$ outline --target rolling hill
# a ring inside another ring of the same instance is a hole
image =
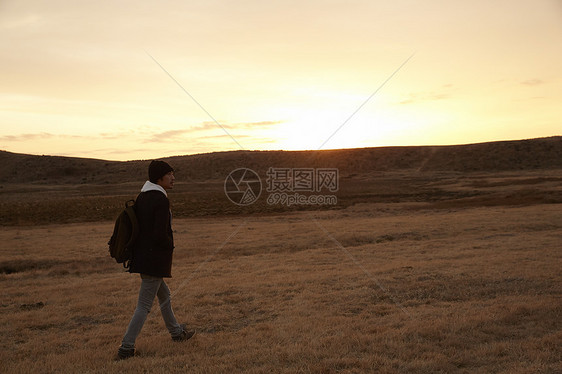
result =
[[[178,176],[185,180],[196,181],[223,180],[230,171],[240,167],[250,168],[261,174],[266,172],[269,167],[325,167],[338,168],[341,176],[345,176],[375,172],[408,170],[422,172],[427,171],[484,172],[527,170],[554,169],[562,168],[562,136],[526,140],[493,142],[463,145],[386,147],[314,151],[238,151],[220,152],[163,158],[173,165]],[[27,155],[0,151],[0,183],[17,183],[74,184],[78,183],[99,184],[130,182],[145,179],[148,161],[137,160],[123,162],[71,157]]]

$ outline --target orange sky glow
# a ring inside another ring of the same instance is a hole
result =
[[[458,144],[562,135],[562,0],[463,1],[438,0],[418,1],[328,0],[292,1],[109,1],[81,2],[67,0],[49,1],[0,1],[0,149],[13,152],[127,160],[231,150],[324,149],[406,145]]]

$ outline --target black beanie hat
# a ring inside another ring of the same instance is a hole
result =
[[[173,169],[167,162],[157,160],[153,160],[150,164],[148,169],[149,177],[150,182],[155,183],[161,178],[168,173],[174,170]]]

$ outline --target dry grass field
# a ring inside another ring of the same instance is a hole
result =
[[[179,218],[174,221],[176,244],[173,275],[169,282],[176,315],[199,333],[186,343],[173,343],[165,330],[156,304],[137,342],[139,356],[125,361],[115,361],[116,350],[135,307],[139,277],[125,273],[108,256],[105,244],[112,229],[111,221],[42,225],[0,227],[0,283],[3,289],[0,310],[0,372],[5,373],[115,373],[126,372],[167,373],[171,372],[212,373],[554,373],[562,372],[562,250],[562,205],[530,202],[526,204],[438,203],[425,202],[355,203],[337,210]],[[489,179],[486,187],[502,187],[500,182]]]
[[[138,356],[125,361],[116,361],[116,352],[135,307],[140,278],[125,272],[109,257],[106,244],[113,229],[113,221],[127,199],[134,198],[145,178],[147,161],[115,162],[60,157],[20,155],[0,151],[0,363],[0,373],[397,373],[562,373],[562,137],[444,147],[396,147],[310,152],[228,152],[170,158],[177,172],[177,184],[169,196],[174,214],[175,246],[173,277],[169,281],[177,319],[198,331],[190,342],[173,343],[166,331],[156,302],[137,342]],[[314,207],[267,205],[265,196],[249,207],[236,206],[224,196],[224,177],[237,167],[249,167],[263,177],[269,167],[335,167],[340,171],[336,206]]]

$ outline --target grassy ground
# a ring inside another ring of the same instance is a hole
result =
[[[262,176],[262,193],[258,201],[246,207],[237,206],[226,198],[224,188],[224,179],[195,182],[178,179],[170,200],[175,217],[210,217],[234,215],[272,214],[306,209],[311,210],[340,209],[363,203],[424,203],[435,208],[448,208],[486,206],[506,206],[528,204],[562,203],[562,169],[532,171],[460,173],[456,172],[419,172],[415,170],[379,172],[357,175],[340,174],[338,191],[333,193],[324,189],[320,194],[337,196],[337,204],[324,206],[284,206],[280,204],[267,204],[266,177]],[[103,184],[0,184],[0,226],[18,226],[60,223],[95,222],[114,219],[123,208],[124,202],[137,196],[143,183],[142,179],[136,182]]]
[[[105,244],[112,229],[112,222],[0,228],[0,283],[3,289],[0,310],[0,373],[68,372],[319,373],[453,373],[554,373],[562,371],[562,283],[561,270],[562,212],[559,204],[430,209],[427,204],[357,204],[338,211],[300,212],[254,216],[176,219],[174,224],[176,243],[173,278],[169,280],[176,317],[199,331],[188,343],[173,343],[167,334],[156,304],[137,342],[138,357],[124,361],[115,361],[116,351],[135,306],[139,283],[138,276],[125,273],[108,256]]]

